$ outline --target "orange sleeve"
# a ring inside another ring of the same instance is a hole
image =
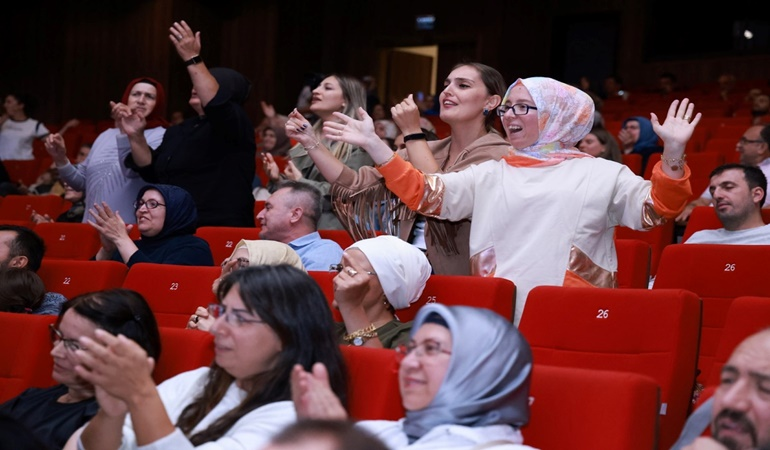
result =
[[[651,179],[652,184],[651,195],[654,210],[661,216],[667,218],[674,218],[683,211],[692,195],[692,191],[690,181],[691,170],[686,164],[684,167],[684,176],[678,179],[674,179],[667,176],[663,171],[661,167],[662,162],[658,161],[653,168]]]
[[[403,203],[413,210],[417,210],[424,197],[426,183],[424,174],[408,162],[403,159],[396,153],[393,159],[376,168],[384,178],[387,188],[400,198]]]

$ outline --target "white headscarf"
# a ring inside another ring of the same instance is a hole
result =
[[[382,235],[376,237],[357,241],[347,248],[356,248],[362,251],[372,266],[381,285],[387,299],[395,309],[404,309],[419,298],[431,273],[431,267],[424,253],[414,246],[397,237],[388,235]]]

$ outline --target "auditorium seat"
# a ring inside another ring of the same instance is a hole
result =
[[[87,223],[50,222],[35,225],[34,230],[44,241],[46,246],[45,259],[89,260],[95,256],[102,246],[99,233],[94,227]]]
[[[353,420],[398,420],[406,414],[401,401],[398,378],[398,362],[396,350],[342,345],[340,347],[346,364],[348,373],[348,411]]]
[[[38,315],[0,312],[0,379],[0,403],[16,396],[29,387],[48,387],[56,384],[52,378],[53,360],[50,354],[52,347],[50,336],[49,325],[55,323],[57,317],[52,315]]]
[[[615,239],[615,243],[618,263],[617,278],[619,288],[647,288],[649,283],[651,255],[651,247],[649,243],[638,239]]]
[[[207,241],[211,249],[213,258],[216,264],[220,264],[224,259],[229,258],[238,243],[241,239],[250,240],[259,240],[260,228],[248,227],[207,226],[203,226],[196,230],[195,235]]]
[[[56,217],[61,213],[63,202],[61,197],[54,195],[6,195],[0,205],[0,220],[8,219],[11,220],[27,220],[32,226],[31,215],[33,211],[42,215],[47,214],[52,217]]]
[[[153,377],[156,383],[160,383],[171,377],[180,373],[202,367],[209,367],[214,359],[214,349],[213,336],[210,332],[173,327],[159,326],[161,342],[161,353],[153,372]]]
[[[648,230],[634,230],[627,227],[621,226],[616,227],[615,236],[616,239],[638,239],[649,243],[651,247],[650,276],[656,275],[660,257],[664,248],[674,242],[674,222],[670,220],[661,225]]]
[[[43,281],[47,291],[59,293],[70,299],[84,293],[100,290],[121,287],[128,271],[128,267],[120,262],[109,260],[96,261],[82,260],[50,259],[46,256],[42,261],[41,266],[37,273]]]

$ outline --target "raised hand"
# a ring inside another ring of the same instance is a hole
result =
[[[291,381],[292,399],[294,403],[298,418],[325,419],[332,420],[336,419],[343,420],[347,419],[347,413],[339,400],[330,387],[328,372],[325,366],[321,363],[315,363],[312,368],[312,372],[305,371],[301,365],[295,365],[291,374]]]
[[[315,148],[314,145],[318,143],[317,138],[309,121],[295,108],[289,115],[285,126],[285,130],[288,137],[295,140],[305,147]]]
[[[394,155],[391,148],[375,134],[373,121],[363,108],[359,107],[358,111],[359,121],[346,115],[338,112],[333,113],[334,117],[340,121],[338,122],[328,120],[324,122],[323,130],[324,136],[328,139],[346,142],[361,147],[368,152],[376,164],[381,164],[385,162]]]
[[[669,107],[667,116],[663,124],[660,124],[656,113],[651,113],[651,120],[654,132],[663,140],[665,147],[671,147],[671,150],[676,151],[681,147],[681,151],[679,155],[684,151],[684,147],[690,138],[702,115],[698,112],[693,118],[694,107],[695,105],[686,98],[681,101],[675,99]]]
[[[117,247],[118,241],[126,239],[131,240],[129,234],[129,230],[117,211],[113,212],[106,202],[102,202],[102,205],[94,204],[92,209],[88,209],[92,219],[87,221],[99,232],[102,245],[105,251],[113,252]]]
[[[47,151],[54,161],[57,166],[65,165],[68,161],[64,139],[59,133],[51,133],[45,138],[44,145]]]
[[[420,111],[416,103],[414,102],[412,93],[408,97],[401,102],[395,105],[391,109],[391,113],[393,120],[396,124],[401,132],[405,135],[421,132],[420,121]]]
[[[264,170],[270,180],[274,183],[280,181],[280,169],[274,158],[272,154],[268,153],[263,153],[263,160]]]
[[[193,32],[187,23],[183,20],[180,22],[174,22],[169,29],[169,38],[176,50],[182,60],[186,61],[195,56],[200,55],[201,45],[200,32]]]
[[[289,161],[284,169],[284,174],[288,180],[298,181],[304,177],[301,172],[292,161]]]

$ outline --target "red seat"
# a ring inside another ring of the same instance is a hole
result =
[[[11,181],[16,182],[20,181],[24,184],[28,186],[35,183],[40,173],[40,159],[34,159],[32,160],[3,160],[2,162],[5,167]]]
[[[241,239],[250,240],[259,240],[260,228],[248,227],[205,226],[197,228],[195,235],[207,241],[211,249],[213,258],[215,263],[221,263],[224,259],[229,258],[238,243]]]
[[[209,367],[214,357],[214,351],[213,334],[206,332],[181,328],[160,326],[159,329],[161,341],[161,353],[153,372],[153,378],[157,384],[180,373],[202,367]]]
[[[56,322],[57,317],[52,315],[36,315],[0,312],[0,373],[0,403],[16,396],[29,387],[48,387],[56,384],[52,378],[53,360],[50,354],[52,347],[50,338],[49,325]]]
[[[405,416],[405,411],[403,407],[399,390],[397,353],[393,350],[344,345],[340,346],[348,370],[348,410],[351,417],[355,420],[397,420]]]
[[[87,223],[49,222],[51,223],[40,223],[35,226],[34,230],[44,241],[46,246],[45,259],[51,259],[88,260],[95,256],[101,247],[101,240],[98,232],[94,227]]]
[[[651,247],[650,274],[652,276],[656,275],[660,257],[664,248],[674,242],[674,222],[670,220],[661,225],[648,230],[635,230],[621,226],[616,227],[615,239],[638,239],[649,243]]]
[[[264,210],[266,200],[255,200],[254,205],[254,212],[255,218],[260,213],[263,208]],[[259,221],[257,221],[257,224],[259,224]]]
[[[770,297],[770,285],[763,282],[767,276],[766,264],[770,257],[770,245],[673,244],[667,247],[663,253],[658,273],[652,289],[687,289],[699,295],[703,302],[703,314],[698,365],[699,373],[698,380],[701,384],[711,372],[717,348],[722,337],[729,309],[734,299],[741,296],[753,296]]]
[[[31,222],[30,218],[33,211],[42,215],[47,214],[52,217],[58,216],[62,209],[63,199],[55,195],[42,195],[38,196],[32,195],[7,195],[0,205],[0,219],[21,220],[25,220]]]
[[[50,259],[45,256],[37,273],[43,281],[48,291],[60,293],[69,299],[84,293],[106,289],[121,287],[128,271],[128,267],[121,262],[113,261]]]
[[[622,154],[622,163],[627,166],[637,175],[642,175],[641,170],[642,160],[642,156],[637,153],[632,153],[628,154]]]
[[[216,303],[216,297],[212,291],[212,282],[221,275],[221,268],[210,266],[189,266],[149,263],[135,263],[129,270],[123,283],[124,288],[135,290],[144,296],[154,313],[159,326],[166,326],[184,328],[187,322],[198,306],[205,307],[209,304]]]
[[[659,386],[650,377],[634,373],[551,366],[535,363],[532,370],[530,394],[530,421],[522,430],[524,444],[541,449],[648,450],[656,448],[657,414],[659,406]]]
[[[648,376],[654,379],[661,389],[660,432],[660,449],[667,449],[674,443],[682,428],[689,412],[695,380],[701,322],[701,300],[695,293],[681,289],[652,290],[648,289],[617,289],[549,286],[539,286],[530,291],[519,329],[530,344],[535,364],[542,364],[589,369],[626,371]]]
[[[618,261],[617,278],[619,288],[647,288],[649,284],[651,253],[651,247],[649,243],[638,239],[615,239],[615,243]]]

